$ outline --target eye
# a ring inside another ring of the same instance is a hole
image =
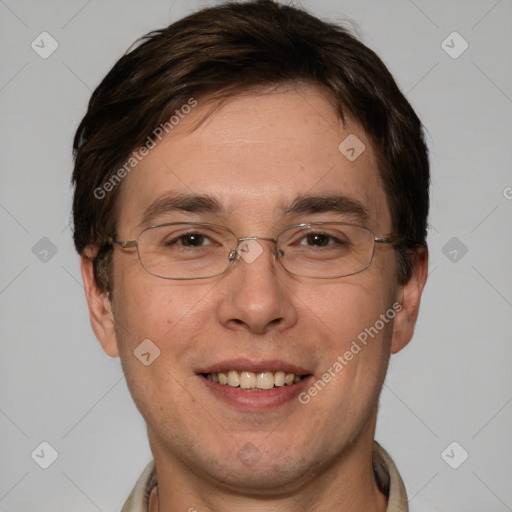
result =
[[[173,241],[169,243],[175,243],[175,241],[180,245],[188,247],[197,247],[205,245],[209,241],[208,237],[203,234],[199,233],[189,233],[180,236]]]
[[[144,231],[139,240],[146,249],[152,251],[159,251],[176,254],[183,254],[188,253],[200,254],[217,249],[226,245],[226,234],[217,230],[206,227],[199,226],[175,225],[171,224],[151,227]]]
[[[324,233],[312,233],[314,234],[309,234],[304,237],[301,243],[302,244],[310,245],[315,246],[327,246],[332,240],[331,236]]]
[[[191,233],[179,234],[174,233],[171,235],[164,238],[163,245],[169,247],[176,246],[180,247],[195,248],[203,247],[213,245],[217,245],[210,237],[202,233],[198,232],[189,232]]]
[[[341,232],[335,235],[323,232],[318,232],[316,233],[308,233],[299,241],[299,245],[305,245],[309,247],[314,247],[341,246],[348,245],[349,241]]]

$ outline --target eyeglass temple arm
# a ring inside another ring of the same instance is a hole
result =
[[[126,241],[119,241],[112,237],[111,236],[108,240],[110,244],[115,244],[119,245],[122,249],[124,249],[132,247],[137,247],[137,242],[136,240]]]
[[[400,242],[402,239],[401,237],[391,234],[387,235],[389,236],[379,237],[374,237],[375,243],[393,244]]]

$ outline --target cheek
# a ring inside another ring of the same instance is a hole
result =
[[[213,317],[208,310],[212,307],[209,301],[209,292],[212,286],[175,282],[154,277],[142,270],[128,269],[125,273],[119,272],[113,303],[117,337],[121,358],[132,360],[134,351],[143,340],[149,339],[158,348],[160,361],[178,370],[175,361],[180,361],[180,367],[186,367],[189,354],[198,349],[197,344],[202,331],[204,339],[205,322]]]
[[[366,300],[356,301],[353,294],[351,300],[347,301],[330,318],[330,334],[323,342],[318,352],[322,354],[320,367],[314,381],[303,397],[303,403],[314,400],[319,417],[330,417],[335,428],[350,425],[354,422],[363,424],[373,412],[386,374],[389,359],[393,325],[394,310],[391,304],[384,305],[385,301],[376,301],[371,305]]]
[[[190,375],[191,362],[202,323],[197,320],[194,305],[198,303],[197,293],[190,288],[171,285],[166,281],[154,282],[151,276],[134,279],[133,275],[118,286],[113,304],[116,323],[116,334],[122,365],[130,391],[138,408],[145,417],[162,414],[173,416],[171,405],[175,399],[161,400],[162,389],[170,397],[180,397]]]
[[[297,289],[295,292],[303,304],[302,309],[303,327],[317,326],[324,329],[328,333],[327,340],[331,346],[339,347],[354,339],[367,328],[371,327],[393,305],[394,290],[388,283],[381,279],[367,279],[372,274],[366,270],[366,275],[362,273],[335,283],[320,285],[312,284],[309,288]],[[384,330],[383,326],[378,330]]]
[[[173,309],[175,302],[176,288],[169,282],[153,276],[146,272],[135,254],[128,255],[124,253],[124,258],[114,261],[114,286],[113,303],[116,320],[125,333],[138,338],[142,337],[153,338],[159,337],[163,328],[170,325],[174,316]]]
[[[393,290],[381,280],[366,285],[356,280],[356,276],[336,286],[325,286],[322,291],[312,288],[308,298],[302,297],[307,306],[303,311],[303,328],[305,332],[311,332],[311,328],[320,330],[324,333],[319,343],[317,337],[311,336],[320,346],[310,347],[319,357],[319,373],[314,377],[322,380],[322,375],[333,384],[328,385],[333,394],[328,393],[324,395],[326,408],[331,401],[345,403],[353,397],[359,397],[352,405],[357,408],[357,402],[365,396],[370,400],[377,394],[382,384],[388,364],[393,327],[393,319],[397,311],[393,306]]]

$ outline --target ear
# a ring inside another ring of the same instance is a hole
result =
[[[94,272],[94,260],[97,250],[89,246],[84,249],[81,258],[81,270],[92,327],[105,352],[111,357],[115,357],[119,355],[115,333],[115,325],[111,302],[108,293],[100,290],[95,279]]]
[[[397,353],[408,344],[413,335],[419,309],[421,297],[426,281],[428,273],[428,252],[426,248],[419,248],[416,254],[410,280],[404,285],[400,287],[398,294],[398,300],[401,305],[401,308],[394,318],[392,343],[391,344],[391,353]]]

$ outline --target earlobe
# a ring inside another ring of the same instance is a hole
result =
[[[415,326],[417,320],[422,293],[425,285],[428,273],[428,252],[426,248],[421,248],[417,250],[412,273],[411,279],[399,289],[399,295],[396,300],[401,304],[401,308],[395,317],[393,327],[393,334],[391,348],[391,353],[397,353],[408,344],[413,335]]]
[[[95,279],[94,270],[94,259],[96,252],[94,248],[90,247],[86,247],[82,253],[81,258],[81,270],[90,317],[91,325],[96,336],[100,342],[105,352],[112,357],[116,357],[119,355],[115,333],[115,325],[111,302],[108,293],[100,290]]]

